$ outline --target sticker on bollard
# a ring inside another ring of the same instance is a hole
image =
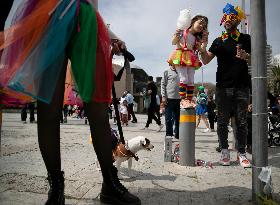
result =
[[[171,162],[172,158],[172,137],[168,136],[165,137],[164,146],[164,162]]]
[[[179,163],[180,157],[180,149],[179,151],[180,147],[179,144],[176,144],[174,150],[174,152],[172,156],[172,162]]]

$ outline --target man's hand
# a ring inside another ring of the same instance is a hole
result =
[[[236,57],[246,61],[248,62],[250,57],[250,54],[246,53],[246,51],[242,49],[238,46],[237,47],[237,52]]]
[[[248,107],[248,112],[252,112],[252,104],[249,104]]]
[[[122,41],[117,39],[112,39],[111,41],[112,49],[112,53],[116,55],[120,55],[122,54],[121,50],[124,49],[126,49],[125,42]]]

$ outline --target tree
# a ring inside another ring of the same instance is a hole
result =
[[[272,75],[273,73],[271,80],[268,84],[268,90],[277,95],[280,93],[280,69],[279,65],[277,66],[273,66],[271,70],[272,70]]]
[[[212,97],[215,93],[216,88],[215,84],[209,82],[205,82],[204,84],[203,82],[203,87],[204,85],[205,89],[207,89],[207,94],[208,96],[212,95]],[[202,83],[200,82],[196,83],[195,84],[195,90],[194,92],[195,94],[198,93],[198,89],[197,91],[198,86],[202,85]]]

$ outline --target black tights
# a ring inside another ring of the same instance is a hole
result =
[[[48,172],[56,172],[61,171],[61,164],[60,141],[60,116],[62,111],[64,94],[66,68],[67,66],[67,59],[65,59],[64,66],[60,75],[54,95],[51,103],[49,104],[43,103],[45,102],[38,101],[38,140],[40,149],[46,168]],[[111,146],[112,142],[111,138],[109,121],[107,111],[108,103],[103,103],[92,102],[88,103],[84,103],[86,114],[88,118],[90,126],[91,133],[93,144],[101,169],[104,181],[109,180],[109,175],[112,165],[112,153]]]

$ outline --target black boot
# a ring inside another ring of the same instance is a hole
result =
[[[48,199],[45,205],[63,205],[65,204],[64,189],[64,172],[62,171],[58,171],[60,172],[52,173],[48,173],[48,177],[47,179],[49,183],[50,187],[50,189],[48,193]]]
[[[128,192],[128,191],[120,182],[118,178],[117,171],[117,167],[116,169],[113,165],[111,173],[111,181],[107,183],[103,182],[100,196],[100,200],[101,202],[106,204],[123,205],[141,205],[141,203],[140,199],[136,196]]]

